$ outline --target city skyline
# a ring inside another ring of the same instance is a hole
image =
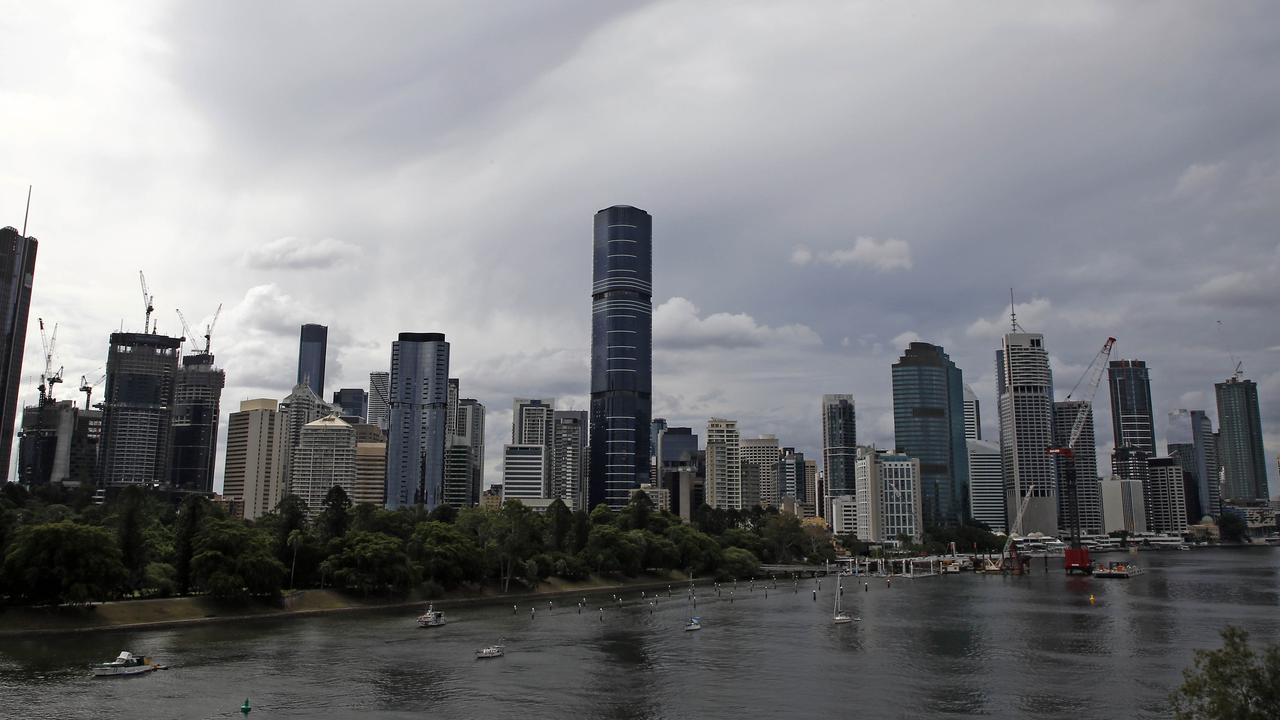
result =
[[[511,397],[557,396],[565,407],[587,408],[586,215],[618,201],[655,214],[654,416],[698,429],[713,415],[736,418],[745,435],[773,434],[808,457],[821,457],[821,432],[812,411],[822,393],[851,393],[858,403],[860,439],[887,448],[893,440],[889,365],[913,338],[945,346],[984,406],[983,437],[997,437],[992,352],[1006,323],[1005,292],[1014,284],[1023,326],[1045,336],[1061,398],[1107,333],[1118,337],[1117,354],[1148,361],[1156,416],[1181,408],[1206,410],[1218,425],[1212,385],[1231,375],[1236,357],[1258,386],[1272,496],[1280,433],[1280,333],[1266,317],[1278,298],[1265,273],[1280,264],[1270,203],[1280,164],[1272,125],[1247,121],[1276,114],[1269,94],[1250,94],[1275,50],[1235,30],[1258,20],[1245,9],[1196,17],[1197,45],[1169,43],[1160,29],[1187,9],[1093,7],[1079,16],[1057,9],[1035,22],[1013,17],[1017,30],[1059,60],[1086,34],[1103,59],[1141,55],[1136,72],[1213,78],[1225,53],[1238,81],[1185,117],[1186,96],[1159,83],[1095,82],[1084,64],[1028,63],[998,47],[992,60],[1052,83],[1032,88],[961,53],[959,71],[984,82],[968,91],[965,122],[935,120],[928,64],[877,68],[877,81],[841,74],[836,92],[874,110],[849,114],[847,105],[798,102],[815,90],[816,65],[764,61],[795,43],[831,44],[829,61],[856,71],[879,50],[929,34],[891,10],[850,9],[829,23],[800,18],[791,39],[765,38],[739,20],[715,24],[730,44],[714,46],[723,74],[699,73],[700,43],[676,36],[663,77],[700,77],[721,102],[711,111],[644,73],[624,95],[600,79],[636,61],[604,52],[614,42],[641,43],[656,16],[702,28],[711,18],[658,7],[566,13],[544,45],[515,44],[534,59],[494,96],[527,112],[494,114],[495,104],[463,103],[433,121],[453,133],[444,147],[404,132],[392,110],[356,117],[322,102],[337,95],[331,66],[318,62],[300,106],[354,121],[310,124],[268,99],[285,81],[268,75],[236,89],[221,84],[184,34],[231,32],[219,17],[102,18],[122,39],[155,38],[181,49],[170,58],[122,54],[119,45],[85,42],[85,56],[42,65],[25,90],[37,102],[0,146],[13,161],[0,179],[0,225],[21,226],[27,182],[35,184],[29,233],[42,242],[30,317],[61,323],[59,363],[73,379],[103,366],[107,333],[140,329],[136,270],[149,274],[162,333],[178,333],[172,308],[228,306],[214,342],[227,376],[221,420],[244,399],[287,395],[302,322],[330,326],[326,387],[366,387],[368,371],[385,370],[390,341],[403,330],[440,329],[454,344],[454,372],[489,410],[486,478],[493,483]],[[290,50],[321,60],[327,44],[267,31],[244,41],[246,63]],[[126,67],[96,87],[133,104],[39,80],[43,72],[92,77],[105,58]],[[33,10],[32,31],[16,41],[35,57],[74,33]],[[624,101],[646,107],[632,125],[599,128],[574,121]],[[411,57],[362,48],[352,60],[371,74],[392,78]],[[20,402],[34,402],[40,339],[28,331]],[[1092,133],[1043,110],[1064,102],[1093,110]],[[1138,262],[1156,252],[1179,261],[1156,282],[1139,277]],[[1111,419],[1100,394],[1094,403],[1100,458],[1108,458]],[[152,172],[122,178],[118,163],[95,164],[99,145]],[[743,124],[722,143],[710,142],[701,129],[731,116]],[[636,167],[616,168],[595,161],[635,143]],[[96,130],[85,130],[73,114],[52,111],[100,104]],[[991,142],[1037,162],[990,166]],[[1168,140],[1149,140],[1149,128],[1173,114],[1183,119]],[[954,37],[923,50],[934,61],[964,49]],[[350,32],[362,38],[390,21],[374,12]],[[868,43],[825,43],[826,33],[851,28]],[[383,281],[359,295],[331,291],[376,275]],[[423,190],[459,201],[420,209]],[[768,112],[778,92],[792,103],[788,116]],[[391,83],[420,102],[426,89]],[[87,260],[94,269],[89,287],[78,276]],[[927,165],[909,150],[930,146]],[[564,97],[565,82],[587,91]],[[482,22],[467,33],[497,32]],[[77,399],[64,384],[59,399]]]

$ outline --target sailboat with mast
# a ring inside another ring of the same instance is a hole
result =
[[[837,575],[837,582],[835,592],[833,624],[846,624],[861,619],[852,617],[851,615],[842,609],[842,585]]]
[[[686,632],[698,631],[701,630],[701,618],[697,616],[692,616],[693,604],[693,595],[695,588],[693,581],[693,575],[691,570],[690,575],[690,587],[688,595],[688,604],[690,617],[684,628]]]

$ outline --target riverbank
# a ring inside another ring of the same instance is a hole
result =
[[[491,586],[429,598],[415,594],[393,598],[363,598],[332,590],[304,590],[287,593],[276,601],[256,600],[232,603],[207,597],[187,597],[106,602],[86,607],[0,607],[0,637],[160,628],[210,623],[303,617],[320,614],[420,607],[429,602],[442,609],[477,605],[514,603],[617,592],[656,590],[688,582],[687,577],[673,571],[669,574],[648,575],[622,580],[594,577],[588,580],[575,582],[552,578],[539,584],[536,589],[522,592],[503,593]]]

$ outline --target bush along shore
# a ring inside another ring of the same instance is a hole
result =
[[[562,599],[575,605],[583,597],[595,602],[605,593],[631,596],[646,591],[661,593],[669,589],[679,593],[688,586],[688,578],[675,571],[622,579],[593,577],[575,583],[552,577],[525,591],[502,593],[494,585],[461,587],[437,597],[425,597],[420,591],[398,596],[362,597],[331,589],[319,589],[286,591],[277,598],[251,598],[239,600],[226,600],[205,596],[171,597],[77,605],[24,606],[0,608],[0,637],[171,627],[193,624],[292,618],[322,614],[415,608],[414,615],[429,603],[440,609],[516,603],[522,607],[533,600],[539,607],[549,600]]]
[[[602,587],[655,578],[750,578],[766,563],[822,562],[834,559],[835,549],[826,528],[771,509],[728,511],[701,506],[690,523],[657,508],[642,492],[618,512],[604,507],[574,512],[557,500],[541,515],[514,501],[496,509],[438,507],[430,513],[419,507],[390,510],[366,504],[352,504],[342,487],[334,487],[312,516],[298,497],[286,495],[272,512],[251,522],[231,517],[202,496],[189,496],[175,509],[162,494],[131,486],[98,506],[88,491],[48,487],[29,493],[13,483],[0,488],[0,580],[0,630],[21,631],[25,622],[51,628],[185,621],[236,611],[241,616],[327,609],[307,603],[350,607],[527,593],[582,584]],[[289,595],[292,590],[327,589],[333,593]],[[81,619],[78,625],[57,617]]]

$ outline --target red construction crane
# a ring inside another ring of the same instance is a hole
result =
[[[1066,445],[1048,448],[1048,453],[1060,458],[1060,485],[1059,492],[1065,494],[1071,532],[1070,545],[1065,552],[1065,569],[1067,573],[1080,572],[1088,574],[1092,572],[1092,564],[1087,549],[1082,546],[1076,471],[1074,454],[1076,444],[1091,413],[1092,402],[1099,385],[1113,346],[1116,340],[1110,336],[1065,399],[1070,400],[1074,399],[1084,402],[1077,413]],[[1075,397],[1076,391],[1082,386],[1087,396]],[[1091,471],[1096,474],[1096,468]]]

